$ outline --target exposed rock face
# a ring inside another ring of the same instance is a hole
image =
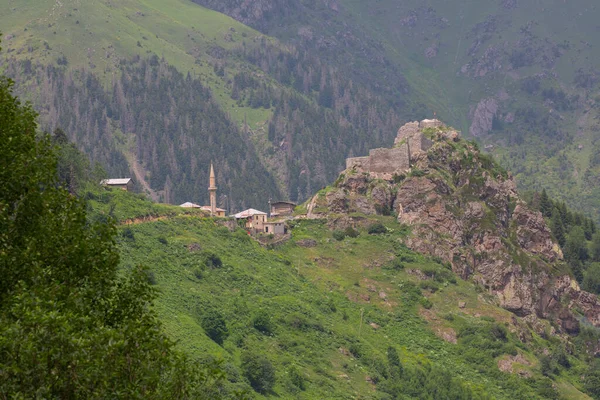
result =
[[[600,304],[597,297],[581,290],[575,281],[567,275],[556,272],[563,270],[562,254],[541,214],[531,209],[519,198],[514,180],[488,157],[481,154],[473,144],[460,140],[458,133],[447,128],[436,120],[419,122],[412,122],[400,128],[396,144],[404,144],[423,135],[423,130],[427,128],[427,136],[433,140],[419,152],[411,155],[410,168],[400,177],[386,179],[356,163],[346,170],[333,191],[327,195],[327,207],[332,212],[373,214],[393,210],[398,214],[398,221],[412,226],[412,234],[405,244],[417,251],[439,257],[452,264],[453,270],[464,279],[471,279],[479,283],[496,296],[501,306],[519,316],[541,317],[557,321],[563,332],[574,333],[579,330],[579,322],[571,310],[577,308],[593,325],[600,326]],[[371,159],[369,166],[380,161]]]
[[[472,136],[480,136],[486,134],[492,130],[493,119],[498,111],[498,102],[493,98],[488,98],[480,100],[474,112],[471,126],[469,131]]]

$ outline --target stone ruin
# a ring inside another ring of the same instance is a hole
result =
[[[409,169],[411,165],[411,161],[417,154],[425,152],[432,146],[432,142],[424,135],[423,130],[427,128],[439,128],[443,126],[442,122],[436,119],[430,120],[427,119],[420,122],[415,121],[406,124],[399,129],[392,148],[383,148],[371,149],[368,156],[350,158],[346,159],[346,169],[356,168],[374,175],[383,179],[391,179],[393,175],[403,173]]]

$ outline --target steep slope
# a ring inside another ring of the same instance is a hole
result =
[[[463,281],[450,271],[448,263],[413,252],[402,244],[413,237],[408,226],[398,223],[396,217],[365,213],[331,214],[325,219],[289,221],[292,238],[272,249],[262,247],[240,229],[232,228],[226,220],[213,219],[175,207],[153,204],[127,192],[91,190],[87,197],[97,219],[110,212],[121,221],[119,242],[123,269],[142,263],[151,267],[150,279],[161,292],[155,307],[168,333],[193,360],[222,359],[229,380],[221,392],[227,397],[244,388],[258,398],[418,398],[434,394],[443,398],[589,398],[581,392],[589,388],[588,351],[593,353],[596,334],[586,329],[581,338],[547,334],[553,327],[542,319],[529,324],[498,306],[497,298],[469,281]],[[337,230],[352,222],[357,229]],[[263,365],[271,365],[273,374],[264,372]],[[248,365],[263,372],[249,373]],[[262,360],[257,364],[248,364],[248,359]],[[262,377],[260,386],[253,378]]]
[[[219,1],[195,0],[199,3],[223,12],[270,35],[320,54],[356,80],[393,96],[401,82],[410,86],[410,101],[401,105],[411,109],[411,119],[429,117],[434,113],[484,142],[486,148],[501,156],[500,161],[515,173],[522,188],[539,190],[545,186],[554,197],[566,200],[573,206],[599,218],[598,160],[595,155],[600,153],[597,122],[599,81],[596,66],[599,60],[596,13],[598,5],[589,0],[570,2],[567,8],[558,0],[543,3],[492,0],[480,1],[404,1],[400,4],[393,1],[368,2],[351,0],[289,1],[265,0],[250,2],[238,0]]]
[[[501,306],[519,316],[534,320],[538,317],[556,320],[565,333],[578,333],[580,328],[579,320],[599,326],[600,304],[596,296],[581,290],[563,259],[562,251],[555,241],[540,212],[533,210],[519,197],[513,178],[492,159],[479,151],[475,144],[462,140],[457,132],[435,120],[406,124],[399,130],[395,149],[407,149],[409,162],[402,163],[396,170],[382,171],[381,166],[393,165],[383,149],[371,151],[368,159],[361,158],[349,160],[349,167],[340,177],[333,188],[321,200],[321,206],[330,212],[349,214],[356,212],[371,214],[393,210],[398,214],[398,221],[411,226],[412,236],[405,242],[411,249],[437,257],[451,264],[453,271],[464,279],[471,279],[480,284],[492,295],[496,296]]]
[[[345,155],[362,152],[370,146],[386,143],[401,117],[396,109],[376,91],[354,81],[318,55],[281,44],[223,15],[183,0],[166,3],[152,0],[100,1],[81,3],[74,0],[33,2],[22,0],[11,2],[11,11],[0,17],[4,32],[2,69],[17,82],[17,90],[25,98],[31,99],[41,114],[41,128],[51,131],[60,126],[95,161],[105,165],[111,175],[125,175],[130,167],[128,160],[135,158],[152,190],[167,202],[202,201],[208,162],[215,162],[224,205],[237,209],[252,205],[263,208],[269,197],[302,200],[334,179],[342,168]],[[396,96],[397,103],[406,100]]]

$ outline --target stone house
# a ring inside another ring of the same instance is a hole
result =
[[[285,224],[283,221],[268,221],[270,222],[265,222],[263,223],[264,229],[264,233],[269,234],[278,235],[282,235],[286,233],[286,229]]]
[[[116,188],[127,191],[131,191],[133,188],[134,183],[132,179],[130,178],[120,178],[116,179],[105,179],[101,181],[101,185],[112,188]]]
[[[245,220],[245,228],[255,233],[264,231],[264,225],[267,221],[267,213],[254,209],[250,208],[234,215],[235,220]]]
[[[270,217],[284,216],[288,216],[293,214],[296,204],[292,202],[286,201],[279,201],[270,203]]]

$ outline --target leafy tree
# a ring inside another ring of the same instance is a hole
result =
[[[204,330],[209,337],[218,344],[222,345],[224,340],[228,337],[228,331],[225,320],[222,314],[218,311],[214,309],[209,309],[202,315],[201,320],[201,325]]]
[[[266,310],[261,309],[253,316],[252,323],[255,329],[265,334],[270,334],[274,332],[274,327],[269,314]]]
[[[247,352],[242,355],[242,368],[244,375],[248,380],[253,389],[258,392],[263,394],[271,391],[275,383],[276,378],[275,375],[275,369],[271,362],[263,355]]]
[[[161,327],[150,305],[156,293],[147,282],[145,269],[136,268],[120,276],[117,272],[119,260],[114,239],[116,231],[112,224],[87,222],[84,202],[58,185],[56,150],[48,136],[36,138],[36,115],[29,105],[20,103],[11,93],[11,81],[0,76],[0,214],[0,354],[0,398],[208,398],[219,398],[215,388],[223,377],[217,368],[197,369],[173,351],[173,345],[161,331]]]

